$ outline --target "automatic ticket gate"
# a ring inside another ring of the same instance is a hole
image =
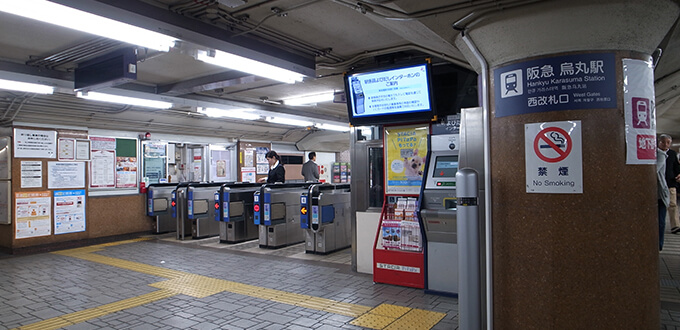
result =
[[[216,193],[224,183],[189,183],[187,191],[187,217],[191,223],[191,230],[192,238],[197,239],[220,235],[219,234],[220,227],[218,222],[214,221],[216,211],[213,202]]]
[[[172,192],[177,188],[177,183],[162,183],[149,185],[147,192],[147,215],[153,217],[154,217],[153,233],[157,234],[175,231],[176,229],[176,220],[172,212]]]
[[[303,231],[300,227],[300,195],[307,190],[312,183],[294,183],[290,184],[267,184],[262,186],[259,190],[254,193],[254,223],[259,226],[259,246],[262,248],[278,248],[302,242],[304,241],[304,235]]]
[[[426,260],[426,290],[447,294],[455,294],[459,293],[458,280],[459,276],[458,265],[457,214],[456,181],[456,174],[458,170],[459,154],[459,134],[454,134],[430,135],[430,150],[427,157],[428,161],[424,186],[422,193],[419,214],[424,230],[427,243],[425,252]]]
[[[262,183],[234,183],[232,184],[223,184],[215,195],[215,220],[219,222],[219,228],[220,242],[232,244],[249,240],[257,239],[259,234],[258,227],[253,220],[253,203],[255,191],[261,189]]]
[[[172,198],[171,203],[172,215],[175,219],[176,223],[176,238],[179,240],[184,240],[191,237],[191,221],[188,217],[187,208],[187,195],[189,182],[185,182],[183,183],[179,183],[172,192]]]
[[[313,184],[300,197],[300,225],[304,232],[306,253],[312,253],[325,254],[351,246],[351,225],[350,184],[339,185],[329,184]]]

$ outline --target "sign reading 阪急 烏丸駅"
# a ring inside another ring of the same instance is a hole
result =
[[[553,57],[512,64],[494,70],[495,117],[500,117],[530,113],[562,110],[616,108],[617,104],[616,91],[616,74],[615,55],[611,53],[591,53],[583,54]]]

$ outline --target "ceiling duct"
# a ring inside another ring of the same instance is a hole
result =
[[[136,60],[136,48],[128,47],[110,53],[84,62],[79,64],[75,71],[75,89],[79,91],[90,91],[120,85],[137,79]]]

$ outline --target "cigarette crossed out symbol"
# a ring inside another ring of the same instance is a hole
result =
[[[539,158],[545,162],[554,163],[564,160],[570,153],[573,145],[570,135],[564,130],[558,127],[548,127],[539,132],[534,140],[534,151]],[[542,153],[541,149],[548,149],[553,150],[559,155],[555,157],[548,157]]]

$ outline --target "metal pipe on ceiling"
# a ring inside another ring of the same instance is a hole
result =
[[[364,59],[387,54],[403,51],[414,50],[422,52],[445,60],[466,68],[471,69],[470,64],[466,62],[418,45],[412,44],[386,48],[360,53],[348,60],[341,62],[334,63],[322,62],[317,63],[316,68],[319,69],[326,69],[344,71],[348,70],[354,64]]]

